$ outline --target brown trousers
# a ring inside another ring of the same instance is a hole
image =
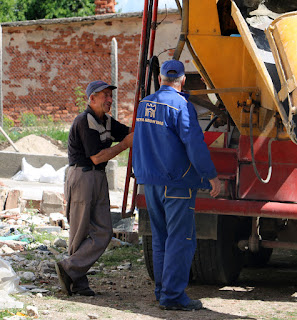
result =
[[[77,291],[88,287],[88,281],[86,275],[87,272],[103,253],[110,241],[112,236],[112,227],[108,186],[106,175],[104,171],[90,170],[92,171],[83,172],[81,167],[70,167],[67,176],[65,184],[65,198],[67,201],[67,207],[66,212],[68,221],[70,226],[69,243],[68,249],[69,257],[61,261],[62,266],[66,272],[73,280],[73,286],[72,291]]]

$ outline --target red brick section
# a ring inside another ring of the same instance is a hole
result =
[[[112,19],[107,17],[93,21],[72,21],[60,23],[46,24],[19,25],[10,24],[2,26],[3,43],[2,47],[3,57],[3,73],[2,81],[3,113],[19,125],[22,113],[29,113],[34,114],[38,117],[50,117],[55,121],[71,123],[78,114],[80,108],[84,108],[87,103],[78,104],[76,90],[79,86],[82,97],[86,103],[85,90],[89,82],[100,79],[111,83],[111,49],[112,37],[116,38],[118,45],[118,120],[128,125],[132,123],[133,112],[139,53],[141,27],[142,19],[141,15],[132,17],[120,16]],[[175,50],[170,50],[162,55],[162,59],[169,58]],[[94,0],[103,5],[109,5],[110,1],[104,1]],[[179,14],[168,17],[173,21],[179,19]],[[163,48],[157,48],[155,52],[161,52]]]
[[[7,44],[4,48],[5,54],[3,61],[3,113],[14,121],[16,125],[20,125],[21,113],[34,113],[38,118],[50,116],[54,121],[71,122],[79,112],[79,106],[76,102],[75,88],[80,87],[83,95],[89,82],[99,79],[111,83],[111,43],[114,36],[110,31],[108,36],[99,31],[103,28],[97,27],[84,28],[83,24],[73,24],[66,24],[46,26],[14,27],[4,29]],[[120,33],[115,36],[118,43],[118,63],[119,75],[118,98],[118,120],[131,126],[132,118],[140,39],[140,33],[130,34]],[[104,28],[113,28],[113,26],[107,25],[103,20]],[[21,38],[26,40],[19,44],[16,38]]]
[[[95,14],[98,15],[109,13],[115,13],[115,4],[116,4],[115,0],[95,0]]]

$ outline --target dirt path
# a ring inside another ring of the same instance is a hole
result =
[[[258,269],[245,269],[242,273],[238,282],[235,286],[226,287],[191,284],[187,290],[190,297],[196,299],[201,299],[204,305],[204,309],[197,312],[165,311],[160,310],[154,298],[152,281],[148,277],[144,264],[136,268],[132,266],[132,270],[123,270],[111,273],[103,278],[91,277],[91,286],[100,294],[91,298],[81,296],[67,297],[59,292],[47,297],[22,297],[22,301],[38,307],[40,319],[82,320],[91,318],[98,319],[139,319],[143,320],[150,319],[166,319],[170,320],[181,319],[199,319],[216,320],[243,319],[288,320],[297,319],[297,305],[296,301],[297,295],[297,259],[292,253],[288,256],[281,254],[273,255],[272,260],[266,268]]]

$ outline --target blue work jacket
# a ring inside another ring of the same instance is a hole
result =
[[[147,184],[164,185],[180,187],[202,188],[209,189],[211,188],[209,181],[217,176],[217,172],[211,159],[209,151],[205,142],[203,133],[197,119],[197,113],[192,103],[188,101],[188,95],[178,91],[172,87],[163,85],[158,91],[144,98],[139,104],[136,121],[133,142],[133,154],[132,162],[135,176],[138,184]]]

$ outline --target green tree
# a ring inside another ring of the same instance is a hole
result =
[[[0,22],[7,22],[27,20],[48,19],[70,17],[95,15],[95,7],[94,0],[0,0]]]
[[[25,20],[25,12],[27,8],[26,3],[26,1],[14,0],[0,0],[0,22],[7,22]]]

